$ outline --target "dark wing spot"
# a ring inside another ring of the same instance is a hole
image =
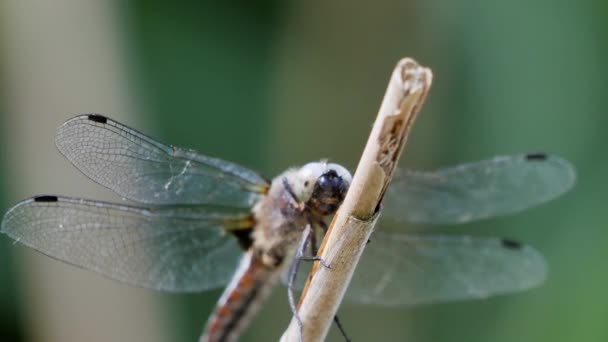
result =
[[[34,201],[37,202],[56,202],[58,201],[58,197],[57,196],[47,195],[41,195],[43,196],[38,196],[34,197]]]
[[[104,124],[107,123],[107,119],[105,116],[98,114],[90,114],[89,116],[88,114],[88,119],[94,122],[100,123]]]
[[[239,245],[244,251],[248,250],[253,244],[253,240],[251,236],[252,230],[251,228],[247,229],[243,229],[235,230],[230,231],[236,238]]]
[[[520,242],[510,239],[502,239],[501,241],[503,246],[506,248],[514,250],[518,250],[522,248],[522,244]]]
[[[308,187],[309,183],[309,181],[305,181],[304,184],[305,187]]]
[[[526,160],[531,161],[543,161],[547,159],[547,155],[543,153],[531,153],[533,154],[528,154],[525,156]]]

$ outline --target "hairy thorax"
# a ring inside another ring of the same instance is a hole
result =
[[[256,225],[252,236],[254,253],[258,255],[266,265],[273,268],[280,266],[285,259],[290,257],[302,234],[303,230],[308,222],[308,215],[285,188],[282,179],[277,177],[272,183],[267,195],[260,200],[253,209],[253,213],[256,220]]]
[[[343,167],[336,164],[324,162],[315,162],[307,164],[300,168],[289,169],[273,180],[267,194],[254,206],[253,211],[256,223],[252,236],[253,242],[253,251],[262,261],[267,266],[273,268],[279,267],[294,251],[307,225],[315,232],[319,227],[325,227],[325,220],[332,216],[342,202],[351,180],[351,174]]]

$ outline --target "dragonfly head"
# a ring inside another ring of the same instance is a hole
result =
[[[296,192],[299,196],[300,200],[306,203],[308,208],[314,213],[321,216],[326,216],[335,213],[338,208],[341,204],[351,183],[352,177],[349,171],[340,165],[332,163],[322,162],[313,162],[305,165],[297,172],[297,179],[294,183]]]

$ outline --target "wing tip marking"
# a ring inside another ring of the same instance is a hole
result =
[[[58,202],[58,197],[53,195],[41,195],[33,198],[34,202],[48,203],[49,202]]]
[[[100,114],[91,114],[87,115],[87,117],[89,120],[97,123],[101,123],[103,124],[107,123],[108,118]]]
[[[523,246],[521,242],[512,239],[506,238],[502,238],[501,241],[502,246],[508,249],[513,250],[518,250],[522,249]]]
[[[543,161],[547,159],[548,158],[547,154],[543,153],[530,153],[525,155],[525,159],[528,161]]]

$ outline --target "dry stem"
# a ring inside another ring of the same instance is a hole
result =
[[[303,322],[303,341],[321,341],[325,339],[364,248],[373,230],[376,220],[379,206],[397,163],[410,129],[425,99],[431,84],[432,76],[430,69],[419,66],[413,59],[405,58],[399,62],[394,70],[376,120],[356,171],[349,192],[335,217],[324,239],[318,254],[321,258],[331,265],[331,269],[315,266],[312,271],[300,300],[299,314]],[[289,326],[281,338],[282,342],[299,341],[299,328],[296,320],[292,319]]]

